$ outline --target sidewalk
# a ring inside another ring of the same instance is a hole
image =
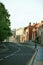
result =
[[[37,47],[38,51],[38,52],[33,64],[34,65],[43,65],[43,47],[39,46]]]
[[[38,62],[34,65],[43,65],[43,61],[36,61]]]

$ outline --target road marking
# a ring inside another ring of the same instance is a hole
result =
[[[0,58],[0,62],[1,61],[5,59],[7,59],[7,58],[12,56],[16,54],[15,53],[19,52],[20,51],[20,47],[17,51],[12,53],[8,55],[3,58]]]
[[[10,55],[3,57],[6,58],[11,57],[12,56],[16,53],[20,51],[20,47],[19,50],[10,54]]]
[[[21,50],[19,47],[17,51],[12,53],[8,55],[3,58],[0,58],[0,62],[1,61],[10,57],[14,55]],[[25,54],[21,53],[23,54],[16,54],[19,55],[27,55],[29,54]],[[26,46],[24,45],[19,45],[22,46]],[[28,47],[27,45],[26,47]]]
[[[7,56],[3,57],[6,58],[10,57],[10,55],[9,55]]]
[[[11,54],[9,55],[12,56],[15,54],[13,53]]]
[[[5,59],[1,58],[0,61],[4,60]]]

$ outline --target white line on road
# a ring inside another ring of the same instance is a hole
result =
[[[15,52],[14,51],[11,55],[10,53],[10,56],[16,55],[14,54],[20,51],[20,47],[19,50]]]
[[[4,58],[0,58],[0,61],[4,60],[4,59],[5,57],[5,59],[14,55],[16,55],[14,54],[20,51],[20,47],[16,52],[11,53],[11,54],[4,57]]]
[[[9,55],[7,56],[3,57],[6,58],[10,57],[10,55]]]
[[[11,54],[9,55],[12,56],[15,54],[13,53]]]
[[[0,61],[4,60],[5,59],[1,58]]]

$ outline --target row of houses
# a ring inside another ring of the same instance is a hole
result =
[[[13,32],[12,40],[15,42],[24,42],[32,40],[37,40],[35,39],[39,38],[39,42],[43,44],[43,21],[39,22],[41,23],[33,23],[33,24],[32,26],[30,22],[29,25],[26,27],[24,27],[17,29],[14,31]],[[9,40],[11,38],[10,36]]]

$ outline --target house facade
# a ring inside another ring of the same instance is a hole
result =
[[[16,30],[16,36],[17,42],[23,42],[27,41],[27,29],[28,31],[27,27],[22,27],[24,28],[20,28]]]
[[[37,24],[38,23],[32,25],[32,40],[35,40],[37,36],[37,26],[36,28]]]
[[[24,42],[25,37],[24,32],[24,27],[22,28],[20,28],[16,30],[16,38],[17,42]]]
[[[24,32],[24,28],[20,28],[16,30],[16,38],[17,42],[20,42]]]
[[[32,38],[32,31],[33,27],[32,27],[31,23],[29,23],[27,35],[27,39],[29,42]]]
[[[34,25],[34,28],[32,30],[32,40],[36,40],[36,38],[40,39],[38,40],[40,44],[43,44],[43,21],[40,22],[42,23],[37,23],[35,27]]]
[[[43,45],[43,21],[40,25],[39,29],[38,30],[39,42],[39,43]]]
[[[40,22],[42,23],[34,23],[32,26],[30,22],[29,25],[29,26],[17,29],[16,28],[16,32],[12,34],[14,35],[8,39],[11,41],[16,41],[17,43],[22,42],[24,42],[32,40],[36,40],[37,37],[39,37],[39,43],[43,44],[43,21]]]

